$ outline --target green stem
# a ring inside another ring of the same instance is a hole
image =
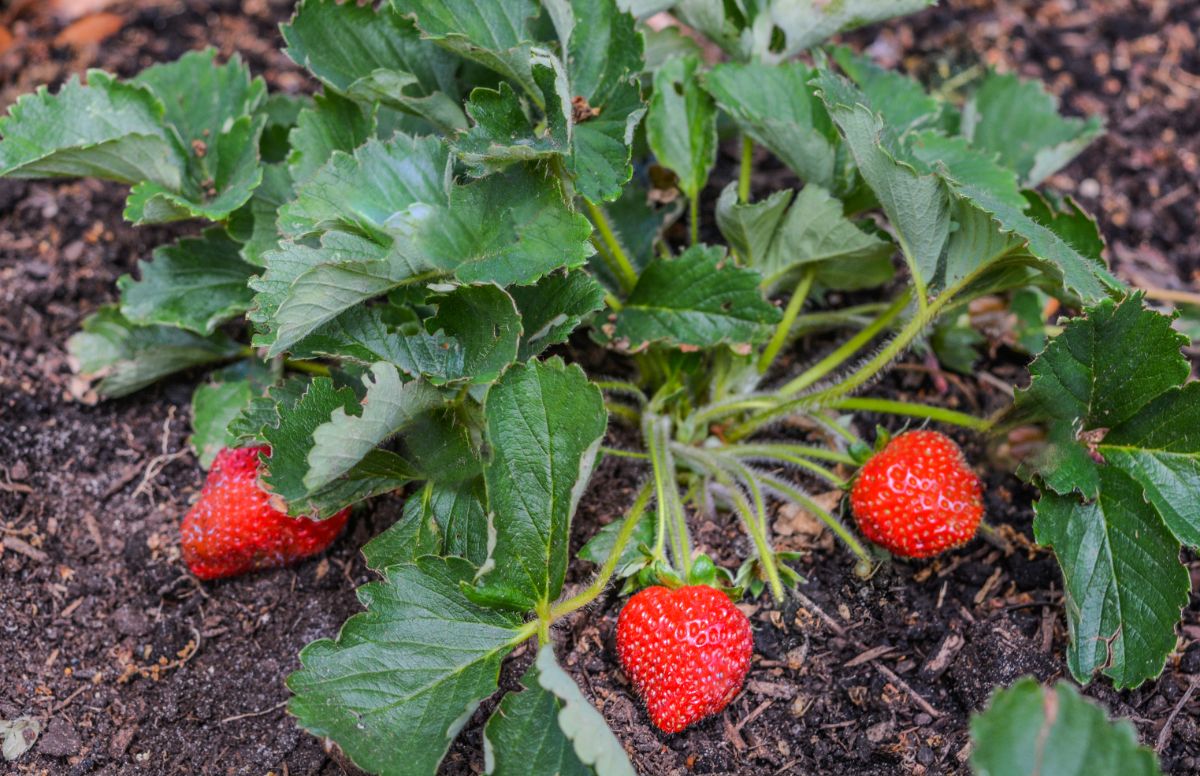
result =
[[[637,274],[627,255],[616,236],[609,220],[604,210],[585,198],[584,204],[593,223],[596,227],[607,250],[607,258],[611,260],[612,264],[609,268],[617,279],[623,292],[627,293],[632,290],[637,281]]]
[[[762,353],[757,366],[759,374],[765,374],[779,352],[787,342],[791,328],[802,308],[810,292],[815,275],[815,269],[810,268],[803,273],[791,297],[781,320],[778,324],[770,341]]]
[[[538,643],[540,647],[550,643],[550,635],[549,628],[552,621],[552,611],[549,602],[541,601],[536,606]]]
[[[301,360],[285,359],[284,364],[285,368],[290,370],[297,371],[319,376],[328,376],[331,374],[329,366],[319,363]]]
[[[981,432],[989,430],[992,424],[990,420],[977,417],[941,407],[883,399],[851,397],[839,400],[830,404],[832,408],[850,411],[861,411],[923,418],[966,428]]]
[[[717,448],[715,452],[732,454],[747,457],[762,455],[766,457],[774,457],[778,454],[785,454],[835,462],[857,467],[858,462],[850,455],[820,447],[782,443],[763,443],[761,444],[747,444]]]
[[[670,447],[670,422],[668,418],[647,414],[647,420],[644,424],[644,433],[653,465],[658,521],[655,554],[660,558],[665,538],[670,538],[673,559],[686,579],[691,569],[691,554],[690,537],[678,492],[677,475]]]
[[[641,418],[641,414],[637,410],[630,406],[613,401],[605,401],[605,407],[609,413],[630,423],[637,426]]]
[[[858,305],[837,310],[827,310],[800,315],[793,324],[792,336],[817,330],[848,327],[859,327],[868,325],[873,321],[875,316],[888,308],[890,303],[883,302]]]
[[[600,453],[608,456],[634,459],[641,460],[650,460],[650,456],[644,453],[605,446],[600,446]]]
[[[904,292],[888,308],[869,325],[861,330],[827,356],[782,387],[778,392],[784,396],[791,396],[812,385],[840,366],[867,344],[881,331],[892,323],[908,304],[910,297],[910,293]]]
[[[623,303],[610,291],[605,291],[604,297],[607,305],[613,312],[620,312],[623,308]]]
[[[699,243],[699,231],[700,209],[699,194],[697,191],[697,195],[689,198],[689,232],[690,244],[694,246]]]
[[[623,551],[642,516],[654,491],[651,483],[647,482],[640,488],[633,504],[616,536],[613,547],[593,582],[583,591],[553,606],[550,611],[551,620],[567,615],[589,604],[602,593],[615,571]]]
[[[763,475],[763,480],[767,487],[785,498],[798,504],[816,516],[830,528],[851,550],[859,559],[868,562],[872,561],[870,554],[846,527],[841,522],[802,491],[779,478],[769,475]]]
[[[805,458],[784,452],[776,452],[772,454],[766,454],[760,451],[740,449],[740,446],[726,448],[728,455],[736,459],[744,458],[766,460],[789,464],[799,467],[825,480],[837,488],[844,489],[848,483],[828,469]]]
[[[677,444],[673,447],[680,455],[693,461],[704,471],[716,478],[729,492],[735,508],[754,544],[759,558],[767,577],[772,594],[776,601],[783,601],[784,592],[772,548],[767,535],[767,521],[765,505],[761,490],[752,472],[740,463],[707,453],[697,448]],[[754,500],[754,508],[750,505],[741,489],[730,475],[730,471],[743,479]]]
[[[740,203],[748,203],[750,199],[754,144],[752,139],[747,135],[742,135],[741,159],[738,186],[738,199]]]
[[[615,380],[597,380],[592,382],[602,391],[631,395],[637,398],[641,404],[646,404],[648,399],[642,390],[636,385],[630,382]]]
[[[774,408],[757,413],[725,435],[726,441],[736,441],[754,433],[763,426],[803,408],[828,406],[835,400],[847,395],[871,380],[880,371],[898,357],[929,324],[953,296],[953,291],[947,290],[932,303],[917,312],[891,341],[873,357],[843,380],[821,391],[789,401],[781,402]]]

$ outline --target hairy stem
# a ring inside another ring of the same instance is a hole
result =
[[[589,200],[584,199],[584,204],[589,216],[599,233],[606,251],[600,254],[611,262],[609,269],[617,279],[622,291],[626,293],[632,290],[637,281],[637,274],[628,256],[616,236],[607,215],[602,208],[596,205]]]
[[[778,324],[770,341],[760,356],[757,366],[759,374],[765,374],[782,348],[788,340],[791,328],[802,308],[810,292],[815,276],[815,269],[811,268],[803,273],[785,309],[782,319]]]
[[[738,201],[743,204],[749,202],[751,190],[751,179],[753,164],[753,158],[754,142],[749,136],[744,134],[742,138],[740,166],[738,184]]]
[[[612,577],[624,549],[641,519],[654,492],[654,488],[652,482],[646,482],[639,490],[634,502],[620,528],[611,551],[593,582],[584,590],[572,597],[556,604],[550,610],[551,620],[567,615],[589,604],[602,593]]]
[[[827,356],[782,387],[778,392],[784,396],[791,396],[810,386],[840,366],[874,338],[878,333],[891,324],[907,305],[912,295],[905,291],[887,309],[866,327],[861,330]]]
[[[291,370],[319,376],[329,376],[331,373],[329,367],[320,363],[301,360],[284,359],[284,367]]]
[[[868,552],[857,539],[839,520],[826,510],[800,489],[793,486],[780,478],[765,473],[762,477],[764,485],[784,498],[801,506],[817,517],[831,529],[850,549],[860,560],[870,563],[872,559]]]
[[[690,244],[694,246],[699,243],[700,202],[699,199],[699,193],[697,192],[696,196],[689,198],[689,234]]]
[[[959,426],[981,432],[991,429],[992,421],[941,407],[883,399],[850,397],[839,400],[828,405],[834,408],[843,410],[872,412],[922,418]]]

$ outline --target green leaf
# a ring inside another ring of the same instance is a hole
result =
[[[526,672],[521,681],[522,689],[518,692],[507,692],[485,726],[483,740],[486,773],[495,776],[525,776],[529,774],[552,774],[556,776],[591,776],[593,772],[581,762],[558,724],[557,719],[561,706],[557,698],[538,684],[538,670],[535,663]]]
[[[659,162],[678,176],[680,189],[692,200],[698,198],[708,179],[709,172],[715,163],[717,150],[716,107],[712,97],[701,87],[698,72],[700,61],[695,56],[671,59],[654,75],[654,91],[646,118],[646,138]]]
[[[401,432],[419,415],[444,403],[445,399],[439,391],[420,379],[403,384],[394,365],[382,361],[372,366],[370,374],[362,379],[366,392],[361,407],[355,406],[362,414],[349,414],[345,406],[334,406],[328,420],[312,430],[312,445],[307,455],[308,468],[303,478],[304,487],[310,492],[318,490],[348,473],[373,450],[389,438]]]
[[[181,154],[186,161],[186,174],[181,187],[176,189],[151,181],[140,183],[131,191],[124,214],[133,223],[157,223],[198,217],[220,222],[244,204],[261,181],[259,142],[268,117],[257,112],[266,100],[266,84],[261,78],[253,79],[237,55],[223,65],[216,65],[216,49],[211,49],[189,52],[176,61],[146,68],[133,80],[154,92],[165,107],[165,122],[173,132]]]
[[[245,312],[252,301],[253,291],[246,285],[255,268],[242,260],[240,253],[241,246],[222,228],[211,228],[197,238],[185,238],[172,245],[155,249],[153,262],[139,262],[140,280],[135,281],[128,274],[117,280],[121,293],[121,310],[127,319],[138,324],[163,324],[186,329],[204,335],[212,334],[219,325]]]
[[[254,307],[248,317],[259,326],[253,342],[257,346],[272,348],[271,355],[281,353],[360,303],[404,283],[403,268],[396,270],[387,262],[388,248],[368,239],[344,232],[332,231],[322,236],[319,247],[291,241],[283,241],[277,249],[264,254],[266,273],[250,281],[250,287],[255,290]],[[420,280],[410,276],[410,283]]]
[[[635,772],[623,747],[609,728],[603,717],[585,698],[572,678],[555,661],[552,644],[540,647],[535,664],[538,671],[538,684],[557,698],[561,708],[558,714],[558,726],[572,743],[576,754],[583,763],[593,768],[597,776],[634,776]]]
[[[309,386],[309,378],[300,376],[294,376],[268,389],[265,396],[253,396],[250,401],[228,424],[228,434],[236,447],[254,446],[266,444],[263,429],[279,424],[279,407],[291,408],[299,401]]]
[[[537,94],[530,67],[532,45],[529,24],[538,13],[537,5],[531,0],[496,0],[483,4],[470,0],[391,0],[392,6],[399,13],[413,17],[422,36],[462,57],[474,61],[519,84],[527,92]]]
[[[847,47],[838,46],[831,49],[833,58],[850,79],[861,89],[869,101],[869,105],[881,115],[888,126],[899,135],[937,122],[943,105],[939,100],[927,94],[920,83],[896,71],[879,67],[868,57],[857,54]]]
[[[254,397],[262,395],[275,376],[272,369],[256,359],[249,359],[212,374],[211,380],[197,387],[192,396],[192,435],[189,441],[195,452],[202,468],[207,470],[221,448],[240,446],[230,427],[249,405]]]
[[[444,204],[448,197],[448,153],[437,137],[415,138],[399,134],[385,143],[374,138],[351,155],[336,151],[318,172],[298,187],[295,200],[280,211],[280,228],[286,236],[301,236],[315,234],[335,228],[378,236],[392,217],[420,204]]]
[[[307,456],[313,445],[313,434],[316,429],[327,423],[335,410],[340,409],[345,413],[354,411],[358,406],[358,398],[350,387],[337,387],[329,377],[317,377],[310,382],[303,394],[290,403],[285,403],[290,396],[281,396],[285,401],[275,404],[275,418],[261,430],[262,437],[273,448],[266,462],[266,471],[261,479],[268,489],[290,503],[302,501],[310,492],[303,482],[308,472]]]
[[[260,155],[263,163],[274,165],[285,162],[290,150],[289,135],[295,127],[301,111],[312,106],[312,99],[307,95],[291,95],[284,93],[269,94],[261,109],[266,118],[266,122],[260,142]]]
[[[171,190],[181,187],[185,159],[163,125],[164,107],[149,90],[136,84],[121,84],[105,72],[91,69],[86,87],[73,75],[55,96],[44,87],[17,99],[0,123],[0,176],[19,178],[94,177],[130,184],[151,180]]]
[[[570,524],[578,499],[590,476],[596,451],[606,429],[607,417],[600,391],[589,383],[581,368],[555,360],[514,365],[491,387],[485,400],[486,440],[492,454],[484,468],[490,516],[496,536],[494,549],[480,572],[480,583],[473,593],[478,599],[524,611],[554,600],[561,590],[566,573]]]
[[[1067,656],[1073,673],[1082,682],[1101,669],[1119,686],[1132,687],[1158,674],[1175,643],[1174,626],[1187,599],[1190,578],[1178,558],[1180,542],[1200,547],[1200,511],[1193,496],[1200,486],[1200,383],[1183,384],[1191,370],[1179,350],[1187,341],[1171,328],[1171,319],[1143,308],[1140,296],[1118,303],[1108,301],[1087,310],[1087,316],[1070,321],[1031,366],[1031,386],[1017,394],[1016,410],[1020,419],[1049,419],[1050,445],[1029,464],[1044,487],[1034,531],[1039,542],[1054,546],[1065,576],[1072,644]]]
[[[795,195],[791,189],[781,189],[771,193],[766,199],[753,203],[741,203],[738,199],[737,182],[733,181],[723,189],[716,205],[715,214],[718,227],[736,255],[748,266],[762,266],[766,261],[780,224]]]
[[[820,0],[766,0],[751,29],[753,53],[769,63],[790,59],[796,54],[822,42],[838,33],[904,15],[915,13],[933,4],[936,0],[841,0],[837,2],[824,2]],[[780,35],[783,39],[782,46],[774,39]]]
[[[365,103],[378,102],[425,118],[443,131],[452,131],[467,125],[458,101],[457,81],[458,60],[435,45],[421,38],[411,21],[386,4],[377,9],[354,3],[337,3],[333,0],[302,0],[290,22],[282,26],[288,56],[298,64],[306,68],[329,87]]]
[[[390,527],[370,540],[362,549],[367,565],[372,569],[381,570],[388,566],[404,563],[414,563],[418,558],[428,555],[444,555],[442,530],[429,507],[430,493],[433,483],[427,483],[421,491],[409,495],[404,505],[402,516]]]
[[[532,774],[558,774],[562,776],[633,776],[635,772],[624,750],[601,715],[588,703],[570,676],[556,664],[552,645],[543,645],[536,660],[522,679],[523,690],[505,696],[484,728],[484,748],[487,773],[502,776]]]
[[[517,615],[475,605],[462,595],[459,586],[470,581],[475,570],[466,560],[423,557],[416,562],[391,566],[384,570],[385,580],[360,587],[358,594],[367,611],[348,619],[336,641],[319,640],[301,651],[302,668],[290,676],[287,684],[294,694],[288,706],[300,725],[315,735],[332,737],[358,766],[383,776],[427,776],[435,772],[450,743],[483,699],[496,691],[501,661],[521,639],[521,619]]]
[[[674,259],[655,259],[642,274],[617,318],[614,338],[627,340],[635,350],[643,343],[661,341],[676,346],[713,347],[720,344],[738,345],[764,341],[770,334],[770,326],[779,320],[780,312],[764,299],[759,289],[762,278],[758,272],[736,266],[724,256],[724,250],[718,247],[696,246]]]
[[[864,230],[844,216],[842,203],[826,190],[814,184],[808,184],[798,193],[780,223],[765,257],[753,264],[763,275],[761,284],[769,297],[783,288],[795,286],[798,271],[810,265],[820,264],[818,280],[839,279],[836,288],[862,288],[886,282],[891,276],[892,271],[890,259],[895,249],[890,242]]]
[[[353,306],[405,284],[424,282],[449,273],[464,283],[527,284],[556,269],[583,265],[591,251],[591,226],[585,217],[568,209],[556,184],[538,172],[521,166],[467,185],[447,186],[447,152],[436,138],[416,140],[399,134],[387,143],[371,141],[350,156],[336,152],[329,162],[297,191],[297,200],[282,209],[279,222],[285,233],[298,236],[327,232],[320,248],[290,242],[268,257],[268,272],[252,286],[260,292],[254,319],[267,329],[254,340],[278,354]],[[341,236],[329,229],[348,230],[369,238]]]
[[[969,147],[963,138],[948,138],[932,133],[921,133],[912,147],[913,153],[931,170],[944,180],[950,190],[991,215],[1005,232],[1011,232],[1026,240],[1028,253],[1060,279],[1064,288],[1088,304],[1108,297],[1111,292],[1122,287],[1097,257],[1083,255],[1052,229],[1040,224],[1024,212],[1029,203],[1017,187],[1014,174],[985,155]]]
[[[948,193],[942,180],[936,175],[919,173],[909,162],[890,129],[873,109],[865,95],[842,78],[823,71],[814,81],[831,116],[842,132],[864,179],[874,192],[890,221],[912,273],[926,287],[937,275],[940,257],[949,235],[950,205]]]
[[[975,147],[997,154],[1002,163],[1016,171],[1025,187],[1034,187],[1064,166],[1103,133],[1103,122],[1096,116],[1085,120],[1063,117],[1058,112],[1057,100],[1037,81],[1022,81],[1016,75],[990,72],[964,108],[962,126],[963,133]]]
[[[522,335],[522,321],[513,298],[501,288],[488,284],[475,286],[461,286],[448,293],[428,300],[438,306],[438,312],[426,321],[427,329],[453,339],[454,347],[436,348],[446,354],[456,354],[452,363],[443,363],[441,370],[427,373],[434,384],[466,379],[479,385],[493,382],[507,366],[517,359],[519,343]]]
[[[129,321],[114,306],[105,306],[84,320],[82,330],[68,340],[68,351],[78,363],[78,372],[89,378],[100,379],[96,389],[102,396],[117,397],[132,393],[166,376],[185,369],[224,361],[236,357],[242,346],[220,333],[205,337],[177,328],[165,326],[139,326]]]
[[[1076,679],[1087,682],[1096,671],[1103,671],[1118,688],[1131,688],[1159,675],[1176,642],[1174,628],[1188,599],[1191,578],[1178,560],[1180,545],[1151,505],[1147,505],[1140,485],[1117,467],[1106,467],[1098,472],[1099,497],[1091,503],[1046,491],[1036,505],[1035,536],[1037,543],[1053,547],[1063,572],[1065,607],[1071,642],[1067,652],[1068,665]]]
[[[731,117],[742,131],[768,149],[803,180],[829,189],[838,188],[835,172],[838,136],[827,112],[809,82],[816,71],[802,62],[794,61],[773,66],[760,63],[721,63],[703,76],[703,83],[721,109]]]
[[[483,505],[484,487],[482,478],[476,477],[460,482],[444,483],[430,482],[419,492],[412,495],[405,504],[404,514],[397,523],[370,541],[363,549],[369,566],[376,569],[402,562],[410,562],[423,555],[432,554],[463,557],[477,567],[487,560],[489,522]]]
[[[819,0],[755,0],[748,2],[729,3],[722,0],[679,0],[675,11],[688,25],[698,29],[737,60],[758,60],[772,64],[791,59],[797,54],[841,32],[906,14],[914,13],[932,4],[934,0],[838,0],[834,2]]]
[[[537,355],[549,346],[566,341],[571,332],[590,314],[604,307],[604,289],[588,272],[577,270],[569,272],[549,274],[531,286],[513,286],[508,289],[520,312],[523,331],[517,358],[524,362]]]
[[[227,226],[232,237],[242,243],[241,254],[245,261],[260,268],[265,266],[265,253],[278,248],[280,237],[277,222],[279,208],[294,197],[293,182],[288,169],[283,163],[263,165],[263,181],[255,191],[248,203],[230,217]]]
[[[192,422],[193,434],[190,441],[202,469],[208,469],[222,448],[232,446],[232,440],[227,433],[228,425],[249,403],[253,396],[252,387],[248,380],[223,382],[208,382],[197,387],[192,398]]]
[[[297,185],[307,181],[326,163],[335,151],[351,153],[371,137],[376,125],[374,115],[354,102],[331,91],[315,95],[313,105],[301,111],[289,138],[292,150],[288,158],[288,170]],[[355,7],[351,3],[338,7]]]
[[[1091,776],[1095,774],[1119,774],[1123,776],[1161,776],[1154,752],[1139,745],[1136,732],[1127,720],[1111,722],[1102,707],[1084,698],[1066,682],[1059,682],[1052,688],[1042,688],[1034,678],[1025,677],[1007,689],[996,691],[985,711],[972,717],[971,726],[972,749],[971,764],[976,776]]]
[[[615,546],[617,537],[623,525],[623,519],[619,518],[597,530],[590,540],[579,550],[578,557],[600,566],[608,560]],[[618,572],[643,556],[638,545],[653,546],[654,539],[655,517],[653,511],[644,511],[637,523],[630,538],[623,549],[616,565]]]

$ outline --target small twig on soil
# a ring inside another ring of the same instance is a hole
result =
[[[229,717],[221,720],[219,724],[224,724],[243,719],[256,717],[265,715],[283,708],[288,704],[286,700],[274,706],[260,711],[245,713]]]
[[[49,715],[52,716],[63,710],[79,695],[94,686],[90,682],[75,691],[50,709]]]
[[[1156,740],[1155,749],[1160,755],[1163,752],[1170,740],[1172,733],[1174,721],[1179,713],[1186,705],[1197,688],[1197,677],[1190,677],[1187,690],[1175,706],[1166,721]]]
[[[886,678],[909,695],[912,700],[926,713],[935,719],[945,715],[935,708],[894,672],[882,664],[878,658],[872,658],[869,663]],[[792,592],[804,607],[815,614],[840,637],[847,638],[847,632],[839,623],[826,613],[809,598],[798,590]],[[858,649],[863,652],[869,651],[868,646],[850,637],[849,641]]]

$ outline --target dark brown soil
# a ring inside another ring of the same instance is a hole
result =
[[[89,407],[74,400],[64,343],[86,313],[114,297],[114,280],[179,229],[136,230],[121,221],[123,188],[95,183],[0,183],[0,719],[33,714],[47,726],[36,748],[8,768],[19,774],[353,774],[286,715],[284,679],[304,643],[329,635],[357,608],[352,589],[369,578],[357,549],[398,515],[401,497],[378,498],[356,514],[346,534],[327,555],[289,569],[199,586],[179,561],[177,525],[201,482],[186,443],[192,377],[184,376],[130,398]],[[755,662],[744,693],[720,716],[670,738],[653,731],[616,665],[611,639],[618,603],[612,595],[558,627],[559,655],[646,774],[964,774],[968,718],[994,686],[1030,672],[1046,680],[1064,674],[1060,582],[1052,556],[1028,548],[1003,549],[981,541],[932,563],[887,566],[865,585],[852,575],[849,554],[781,518],[776,528],[790,546],[804,551],[802,596],[779,608],[762,599],[747,605],[756,628]],[[1200,61],[1195,54],[1200,5],[1181,2],[1029,2],[959,2],[855,38],[880,57],[916,67],[919,53],[956,70],[982,59],[1048,78],[1073,112],[1104,112],[1112,132],[1055,181],[1100,212],[1119,274],[1154,287],[1195,290],[1199,259],[1197,157],[1200,152]],[[17,42],[0,56],[0,102],[94,64],[124,74],[206,44],[241,53],[279,89],[309,88],[280,54],[275,23],[289,12],[289,0],[157,0],[112,4],[126,21],[119,34],[80,51],[51,44],[65,23],[41,11],[6,20]],[[1134,723],[1150,745],[1200,666],[1200,609],[1195,598],[1185,613],[1178,654],[1159,681],[1119,695],[1099,681],[1087,690]],[[985,410],[1006,400],[994,385],[1021,381],[1015,358],[1003,352],[983,367],[997,380],[952,379],[942,395],[921,363],[906,364],[875,391]],[[609,459],[600,467],[575,524],[576,545],[626,507],[641,473],[638,462]],[[992,522],[1029,535],[1032,491],[996,468],[978,440],[959,435],[970,456],[988,470],[988,508]],[[1162,760],[1169,773],[1195,773],[1200,766],[1199,698],[1176,717]],[[722,561],[749,549],[732,523],[697,519],[698,542]],[[479,712],[446,759],[446,774],[480,773],[479,723],[493,705]],[[519,652],[506,666],[501,684],[511,688],[532,655]]]

